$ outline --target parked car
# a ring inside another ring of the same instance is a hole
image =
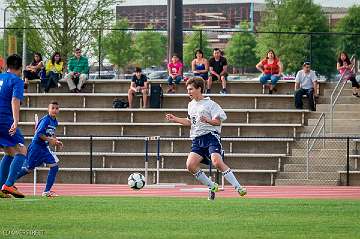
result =
[[[115,72],[113,71],[101,71],[99,76],[99,72],[94,72],[89,74],[89,79],[94,80],[100,79],[109,80],[116,79],[117,77]]]
[[[228,75],[227,80],[239,80],[242,78],[238,75]]]
[[[151,73],[148,76],[148,77],[150,80],[161,79],[167,79],[168,77],[168,72],[166,71],[155,71]]]

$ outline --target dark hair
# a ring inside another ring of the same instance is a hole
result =
[[[142,69],[140,67],[136,67],[135,70],[135,72],[142,72]]]
[[[18,55],[16,54],[12,54],[14,55],[11,55],[7,58],[6,63],[8,69],[17,70],[21,69],[22,65],[22,58]]]
[[[75,53],[77,51],[81,51],[81,49],[79,48],[75,48]]]
[[[303,64],[303,66],[310,66],[312,64],[308,61],[305,61]]]
[[[197,49],[195,52],[195,59],[198,52],[199,53],[203,56],[201,57],[204,57],[204,54],[202,50],[201,49]]]
[[[51,60],[51,61],[54,66],[55,60],[55,56],[58,55],[59,55],[60,59],[59,60],[60,63],[62,61],[61,56],[59,52],[56,52],[52,55]]]
[[[338,60],[337,60],[341,67],[342,66],[343,66],[344,61],[349,65],[351,64],[350,58],[349,57],[346,52],[342,51],[342,53],[341,51],[338,57]],[[343,61],[341,58],[341,55],[344,54],[346,58],[345,60]]]
[[[193,85],[195,89],[201,88],[201,92],[204,92],[205,86],[205,82],[203,78],[199,77],[191,77],[190,79],[186,81],[186,86],[191,85]]]
[[[35,52],[33,55],[33,63],[32,61],[33,65],[35,63],[41,62],[43,59],[42,60],[42,55],[38,52]],[[36,60],[35,62],[35,57],[36,55],[40,57],[38,58],[40,58],[38,62]]]
[[[268,53],[272,52],[274,56],[274,59],[278,58],[277,57],[273,49],[272,49],[268,50],[268,52],[266,54],[266,59],[268,59]]]
[[[49,105],[51,104],[55,105],[59,105],[60,104],[56,101],[51,101]]]
[[[220,51],[221,54],[221,50],[219,48],[215,48],[214,47],[213,52],[216,51]]]

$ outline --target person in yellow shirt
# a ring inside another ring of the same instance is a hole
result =
[[[45,68],[46,72],[46,76],[42,81],[42,86],[44,87],[44,91],[47,93],[49,92],[50,88],[58,87],[62,87],[59,81],[62,77],[64,69],[64,63],[61,58],[61,56],[59,52],[55,52],[52,56],[50,60],[47,61]]]

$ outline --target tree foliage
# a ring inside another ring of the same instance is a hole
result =
[[[94,29],[106,27],[113,17],[111,6],[114,4],[114,0],[58,0],[54,1],[44,0],[39,0],[35,1],[29,0],[13,0],[12,7],[17,16],[28,16],[30,23],[34,26],[41,29],[37,30],[42,37],[45,43],[46,49],[49,55],[56,51],[60,51],[65,56],[70,56],[74,48],[78,47],[82,48],[86,51],[90,49],[91,43],[94,39]]]
[[[348,13],[345,17],[340,20],[336,28],[337,32],[354,33],[360,33],[360,5],[355,5],[349,9]],[[360,55],[360,47],[359,49],[360,41],[360,36],[359,36],[344,35],[340,37],[339,42],[337,49],[339,51],[345,51],[350,55],[355,54],[359,59]]]
[[[123,19],[118,21],[114,24],[113,29],[110,33],[106,34],[103,38],[103,48],[106,53],[106,57],[110,60],[111,63],[116,65],[119,68],[124,69],[129,63],[133,59],[135,51],[132,47],[133,45],[132,33],[126,30],[129,26],[127,19]]]
[[[259,34],[257,41],[257,46],[256,53],[259,58],[264,58],[266,53],[270,49],[274,49],[276,54],[280,57],[284,65],[285,72],[296,72],[300,67],[302,62],[311,59],[312,63],[312,68],[321,74],[328,75],[336,69],[333,68],[335,55],[334,50],[334,44],[331,37],[327,35],[294,34],[293,34]],[[282,32],[329,32],[329,27],[327,18],[319,5],[314,4],[312,0],[267,0],[267,14],[263,19],[258,29],[259,31]]]
[[[233,66],[233,67],[242,68],[242,72],[244,73],[246,67],[254,67],[257,62],[257,58],[255,52],[256,44],[256,40],[254,34],[247,32],[238,32],[233,35],[227,46],[225,50],[226,55],[229,61],[229,64]],[[248,30],[248,23],[244,22],[240,24],[240,30]]]
[[[208,37],[206,31],[202,31],[194,29],[197,30],[190,33],[192,34],[190,34],[185,37],[184,52],[184,61],[185,65],[190,66],[191,62],[194,58],[194,54],[197,49],[201,49],[204,53],[204,57],[208,59],[212,56],[212,51],[209,46]],[[200,43],[200,39],[202,39],[201,44]]]
[[[11,36],[15,36],[16,38],[16,45],[17,51],[16,53],[22,56],[23,48],[23,39],[24,31],[22,28],[26,27],[31,28],[26,30],[26,45],[27,43],[26,52],[26,63],[30,63],[32,59],[33,55],[34,52],[38,52],[42,54],[44,54],[44,41],[41,37],[39,33],[39,32],[34,29],[30,29],[34,26],[30,25],[29,21],[25,19],[25,21],[23,17],[16,16],[13,21],[9,24],[6,26],[9,28],[6,35],[9,40],[10,35]],[[8,46],[8,41],[7,43],[7,48]]]
[[[153,31],[146,31],[142,32],[136,33],[136,37],[134,45],[135,51],[135,57],[134,59],[135,63],[145,68],[153,65],[157,66],[161,65],[166,58],[166,44],[167,40],[165,35],[159,32]],[[154,27],[150,26],[146,29],[151,29]]]

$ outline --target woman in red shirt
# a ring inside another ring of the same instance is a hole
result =
[[[269,94],[273,94],[272,93],[282,73],[283,68],[282,63],[281,63],[279,58],[277,58],[273,50],[269,50],[265,59],[261,60],[256,66],[257,69],[262,72],[262,76],[261,74],[260,79],[261,84],[268,86],[269,86]],[[270,86],[268,83],[269,79],[271,82]]]

